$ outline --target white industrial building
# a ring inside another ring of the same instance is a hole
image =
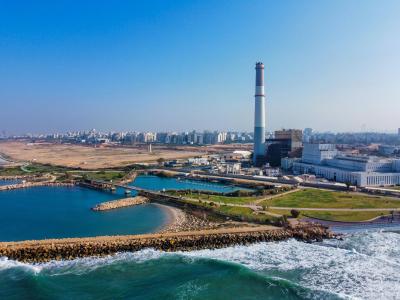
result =
[[[315,174],[316,176],[339,182],[350,183],[359,186],[377,186],[396,185],[400,184],[400,159],[389,159],[370,156],[361,156],[345,155],[337,151],[335,145],[331,144],[304,144],[302,159],[298,161],[294,161],[292,166],[294,174]]]

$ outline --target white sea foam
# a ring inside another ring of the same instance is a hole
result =
[[[167,254],[166,253],[152,249],[146,249],[136,252],[116,253],[118,254],[101,257],[92,257],[80,258],[72,260],[57,261],[53,261],[45,263],[39,264],[41,270],[52,276],[56,276],[60,275],[71,274],[80,275],[94,271],[99,268],[105,266],[121,262],[133,262],[138,263],[147,261],[157,259]]]
[[[0,257],[0,272],[5,270],[12,269],[17,269],[15,268],[23,269],[26,271],[31,272],[35,274],[39,273],[42,269],[42,267],[41,266],[23,263],[17,261],[11,260],[5,257]]]
[[[25,268],[35,273],[44,272],[49,275],[54,276],[71,273],[80,274],[91,272],[100,267],[117,263],[139,263],[177,255],[186,263],[192,263],[200,259],[213,259],[240,264],[267,276],[285,279],[315,291],[322,291],[334,294],[342,298],[353,299],[400,299],[400,234],[385,232],[371,232],[348,236],[343,241],[331,240],[320,243],[308,244],[294,240],[279,242],[254,244],[249,246],[238,246],[213,250],[202,250],[190,252],[167,253],[150,249],[132,253],[121,253],[110,256],[98,258],[83,258],[70,261],[52,262],[36,265],[28,265],[5,259],[0,259],[0,271],[5,268]],[[186,289],[193,290],[200,288],[194,281],[181,289],[184,296]]]
[[[190,256],[218,259],[241,264],[265,274],[272,272],[278,272],[279,276],[288,278],[297,277],[300,285],[313,289],[333,293],[344,298],[359,299],[400,299],[400,275],[399,271],[400,249],[400,235],[393,233],[383,233],[375,232],[366,234],[350,236],[343,241],[331,241],[321,244],[307,244],[293,240],[276,243],[264,243],[248,246],[240,246],[215,250],[203,250],[183,254]]]

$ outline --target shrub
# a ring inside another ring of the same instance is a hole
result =
[[[292,217],[295,218],[296,218],[300,215],[300,211],[296,210],[297,209],[292,209],[290,212]]]

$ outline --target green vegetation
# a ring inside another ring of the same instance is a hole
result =
[[[242,221],[262,223],[269,224],[274,223],[279,221],[279,218],[271,216],[271,215],[264,214],[254,213],[252,209],[244,207],[221,205],[222,206],[217,206],[213,207],[213,210],[217,212],[221,213],[225,215],[235,217],[241,219]]]
[[[60,173],[65,172],[72,169],[66,167],[56,166],[51,165],[47,164],[41,164],[33,163],[35,164],[30,164],[26,166],[22,167],[22,169],[27,171],[27,173],[37,174],[54,173]]]
[[[35,163],[24,166],[0,168],[0,176],[10,176],[33,175],[40,175],[48,173],[57,174],[57,181],[67,181],[80,176],[84,177],[88,179],[108,181],[113,180],[113,181],[120,180],[128,173],[125,171],[114,170],[106,171],[105,170],[99,171],[89,171],[75,170],[67,167],[55,166],[47,164],[42,164]]]
[[[369,211],[363,212],[355,212],[333,211],[304,211],[306,212],[302,212],[304,216],[334,221],[350,221],[348,222],[366,221],[389,213],[387,212],[373,212]]]
[[[252,209],[245,207],[222,205],[214,204],[216,203],[199,202],[191,200],[184,200],[184,202],[194,205],[203,207],[216,213],[221,214],[227,217],[238,220],[249,222],[253,222],[265,224],[275,224],[279,222],[283,222],[283,218],[273,216],[266,214],[255,213]]]
[[[101,171],[97,172],[86,172],[81,174],[86,175],[86,178],[89,179],[94,180],[111,181],[117,181],[122,179],[125,175],[125,173],[121,171]]]
[[[5,168],[0,168],[0,176],[17,176],[26,175],[27,173],[20,169],[22,168],[18,167],[3,167]]]
[[[254,197],[234,197],[221,195],[217,195],[205,193],[189,192],[187,192],[183,195],[182,195],[182,193],[178,191],[169,191],[171,192],[167,192],[172,195],[179,196],[181,195],[184,197],[200,200],[217,202],[218,203],[222,203],[227,204],[225,203],[240,204],[249,204],[254,202],[254,201],[258,199]]]
[[[356,211],[301,211],[299,217],[299,218],[308,217],[316,218],[325,220],[334,221],[356,222],[361,221],[367,221],[376,217],[389,214],[389,212],[385,211],[366,211],[364,212]],[[269,212],[281,215],[285,215],[290,216],[291,213],[290,210],[270,209]]]
[[[284,195],[272,199],[266,200],[261,203],[262,205],[280,207],[309,208],[396,208],[400,207],[400,200],[395,200],[397,199],[381,196],[370,196],[361,194],[342,192],[338,192],[314,189],[305,189],[297,192]]]

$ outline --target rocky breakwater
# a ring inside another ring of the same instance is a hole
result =
[[[279,241],[294,238],[308,242],[317,241],[327,238],[333,238],[334,236],[327,228],[319,225],[300,225],[295,227],[280,228],[271,226],[262,226],[251,228],[246,227],[206,230],[174,233],[156,234],[121,236],[111,236],[88,238],[82,238],[17,242],[4,242],[0,243],[0,256],[23,262],[36,263],[44,262],[54,260],[68,260],[81,257],[110,255],[118,252],[137,251],[147,248],[151,248],[166,251],[188,251],[208,248],[210,249],[221,248],[234,245],[247,244],[261,242]]]
[[[43,181],[45,182],[26,182],[15,184],[10,185],[0,186],[0,191],[7,190],[11,190],[27,188],[44,186],[59,187],[71,187],[75,186],[75,183],[71,182],[66,183],[64,182],[49,182]]]
[[[125,207],[138,205],[148,203],[149,200],[145,197],[141,196],[136,196],[138,197],[132,197],[116,200],[101,203],[92,208],[92,210],[97,211],[103,211],[115,209]]]

